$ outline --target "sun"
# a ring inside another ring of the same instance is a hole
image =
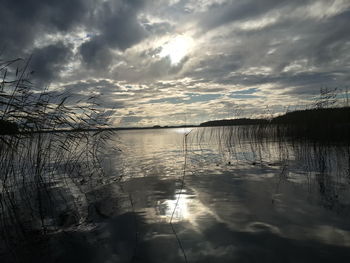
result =
[[[193,42],[192,38],[183,35],[179,35],[171,39],[162,46],[162,50],[159,54],[160,57],[169,57],[172,65],[176,65],[188,54]]]

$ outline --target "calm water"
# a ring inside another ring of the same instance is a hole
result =
[[[347,152],[341,147],[327,147],[320,150],[312,146],[291,146],[285,145],[284,150],[272,142],[257,146],[246,142],[235,144],[227,140],[226,131],[221,128],[204,129],[176,129],[132,131],[123,131],[118,134],[122,152],[111,157],[106,165],[111,173],[122,178],[121,188],[125,202],[118,206],[124,209],[107,223],[104,244],[108,248],[98,262],[112,258],[128,261],[143,262],[226,262],[350,262],[350,196],[348,162]],[[111,205],[102,208],[108,213],[112,213]]]
[[[110,147],[101,160],[107,174],[92,189],[82,194],[66,182],[67,200],[74,204],[72,209],[78,216],[65,215],[60,231],[56,231],[44,242],[50,252],[50,262],[228,262],[350,262],[350,191],[349,148],[342,146],[318,146],[314,144],[281,144],[271,141],[259,144],[232,138],[232,131],[223,128],[191,129],[170,129],[119,131],[109,143]],[[120,152],[113,147],[118,145]]]

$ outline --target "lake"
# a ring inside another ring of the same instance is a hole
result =
[[[31,255],[33,261],[49,257],[51,262],[243,262],[350,262],[350,193],[349,146],[338,144],[320,145],[314,142],[282,142],[273,138],[253,141],[246,136],[239,137],[239,128],[217,127],[213,128],[188,128],[133,130],[117,131],[108,142],[108,147],[99,159],[106,173],[83,191],[78,191],[76,184],[66,181],[64,187],[58,183],[49,190],[56,193],[58,189],[65,189],[65,213],[60,215],[60,227],[51,230],[43,242],[35,240],[35,246],[47,249],[48,253],[36,252]],[[80,183],[82,188],[90,184],[83,179]]]

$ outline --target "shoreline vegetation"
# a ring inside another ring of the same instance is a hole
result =
[[[338,108],[330,108],[312,109],[300,110],[288,112],[282,115],[275,117],[271,119],[252,119],[248,118],[232,119],[228,119],[209,121],[200,124],[199,127],[226,126],[242,125],[271,124],[283,124],[294,125],[298,126],[303,125],[317,124],[321,125],[350,125],[350,107],[342,107]]]
[[[221,127],[246,126],[244,133],[249,129],[249,133],[253,133],[257,136],[263,138],[272,137],[280,139],[293,139],[298,140],[303,139],[307,139],[323,141],[350,141],[350,107],[346,107],[320,108],[292,111],[276,117],[268,119],[267,118],[255,119],[245,118],[216,120],[204,122],[198,125],[161,126],[157,125],[150,127],[112,127],[102,128],[88,127],[64,129],[52,129],[32,130],[21,131],[19,127],[14,123],[8,121],[0,120],[0,135],[6,135],[46,133],[83,133],[92,132],[95,134],[108,131],[110,132],[128,130],[140,130],[159,129],[178,128]]]
[[[267,138],[271,138],[279,140],[311,140],[323,142],[341,141],[344,142],[350,142],[350,107],[335,107],[333,108],[320,108],[301,110],[288,112],[280,116],[275,117],[271,119],[240,119],[211,121],[200,124],[200,127],[231,126],[245,126],[243,133],[249,133],[254,137]]]
[[[266,118],[248,118],[226,119],[208,121],[201,123],[198,125],[193,124],[185,125],[170,125],[162,126],[158,125],[143,127],[119,127],[97,128],[82,128],[46,130],[27,131],[21,132],[15,123],[8,121],[0,120],[0,135],[9,135],[19,133],[39,133],[62,132],[77,132],[88,131],[111,130],[131,130],[154,129],[183,128],[204,127],[227,126],[256,125],[281,124],[298,126],[313,125],[323,125],[328,128],[343,128],[350,125],[350,107],[337,107],[335,108],[331,108],[311,109],[291,111],[276,117],[268,119]]]

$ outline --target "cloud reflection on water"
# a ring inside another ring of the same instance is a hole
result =
[[[184,184],[182,186],[184,160],[183,143],[184,134],[174,129],[131,131],[120,132],[119,137],[123,144],[123,152],[109,156],[110,160],[106,164],[112,172],[104,178],[104,184],[85,196],[90,204],[86,223],[77,226],[73,224],[52,235],[51,246],[55,248],[55,257],[58,262],[78,262],[82,260],[86,263],[115,262],[169,263],[184,262],[184,258],[174,233],[175,231],[183,247],[189,262],[350,262],[350,205],[348,201],[350,190],[343,177],[330,177],[326,174],[322,176],[313,169],[306,171],[302,170],[301,161],[295,158],[289,162],[288,172],[282,174],[283,164],[274,151],[274,144],[266,147],[270,153],[271,162],[267,162],[264,155],[261,163],[252,163],[252,154],[247,155],[250,146],[235,147],[239,158],[233,159],[231,152],[213,140],[213,134],[200,137],[193,130],[188,137],[188,164],[185,170]],[[337,165],[340,171],[342,161],[339,157]],[[173,213],[173,230],[169,223]],[[114,179],[123,178],[119,184]],[[37,257],[31,262],[41,262]],[[249,160],[244,160],[242,156],[247,156]]]
[[[255,165],[254,158],[260,158],[251,154],[251,147],[236,148],[239,159],[226,162],[231,155],[223,152],[223,145],[214,144],[212,139],[213,134],[200,137],[192,131],[188,141],[188,155],[189,161],[186,172],[184,188],[181,188],[183,156],[183,136],[191,130],[180,129],[144,132],[147,139],[138,138],[143,145],[140,151],[133,155],[131,162],[136,161],[144,166],[139,169],[143,172],[125,181],[126,188],[136,200],[135,205],[137,211],[144,211],[143,217],[146,223],[147,242],[162,242],[165,249],[168,245],[169,253],[180,253],[178,248],[170,252],[171,243],[176,241],[168,224],[174,212],[173,223],[189,259],[195,262],[240,262],[244,261],[255,262],[278,262],[282,258],[293,258],[299,262],[308,262],[313,261],[326,262],[338,253],[339,258],[350,258],[350,253],[346,252],[349,245],[349,207],[343,206],[338,214],[322,206],[322,198],[316,181],[310,181],[318,175],[312,172],[306,177],[294,156],[290,163],[294,167],[288,167],[288,173],[280,174],[283,166],[273,144],[262,150],[269,151],[270,156],[259,156],[263,159],[269,157],[273,161]],[[150,165],[158,167],[150,173],[145,173]],[[347,195],[349,188],[343,188],[339,195]],[[151,164],[147,161],[150,156],[158,161]],[[167,258],[165,262],[178,262],[176,260]],[[148,252],[156,256],[158,252],[153,250]],[[321,250],[325,251],[322,258],[318,255]],[[248,160],[243,158],[249,153]],[[214,159],[222,162],[213,163]],[[170,171],[170,175],[164,171]]]

